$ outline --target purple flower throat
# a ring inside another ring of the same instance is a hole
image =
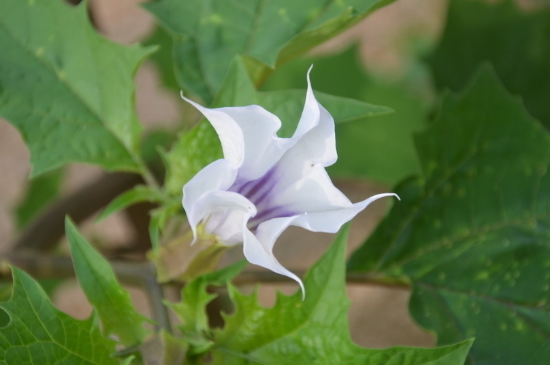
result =
[[[227,190],[243,195],[253,203],[257,210],[257,214],[248,221],[247,227],[254,233],[261,223],[274,218],[287,217],[297,214],[283,205],[278,204],[277,199],[278,185],[277,171],[277,167],[273,167],[262,176],[255,180],[245,180],[238,177],[232,186]]]

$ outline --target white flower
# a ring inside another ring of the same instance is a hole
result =
[[[388,193],[376,195],[356,204],[351,203],[344,194],[333,185],[325,169],[337,161],[335,141],[334,120],[325,108],[318,103],[312,91],[308,73],[308,86],[305,104],[297,129],[291,138],[279,138],[276,133],[281,128],[281,121],[274,115],[257,105],[207,109],[181,96],[197,108],[213,125],[221,141],[224,157],[208,165],[183,187],[183,205],[196,241],[197,227],[202,221],[204,233],[217,236],[220,243],[228,246],[243,242],[245,256],[250,262],[291,278],[298,282],[304,292],[303,284],[297,276],[283,267],[274,256],[273,247],[277,238],[290,225],[299,226],[311,231],[334,233],[376,199],[397,194]]]

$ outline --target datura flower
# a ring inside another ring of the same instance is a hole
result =
[[[308,71],[308,86],[304,108],[295,133],[291,138],[281,138],[276,135],[282,124],[278,117],[256,105],[210,109],[201,106],[181,96],[197,108],[210,122],[215,129],[221,141],[224,158],[213,162],[204,168],[183,187],[183,205],[196,241],[199,231],[209,236],[214,235],[221,244],[230,246],[243,242],[244,254],[248,261],[294,279],[306,293],[302,281],[294,274],[282,266],[273,254],[274,243],[282,232],[291,225],[302,227],[310,231],[334,233],[375,200],[396,194],[388,193],[375,195],[361,202],[353,204],[345,195],[334,186],[325,169],[337,161],[334,120],[326,109],[317,102],[311,87]]]

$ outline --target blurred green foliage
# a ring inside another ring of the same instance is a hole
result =
[[[462,0],[454,0],[450,2],[445,29],[440,43],[427,58],[427,62],[432,70],[436,86],[441,90],[448,88],[454,91],[462,90],[466,84],[482,63],[491,63],[505,86],[512,94],[516,94],[522,98],[529,112],[546,126],[550,128],[550,109],[548,102],[550,95],[550,6],[542,7],[536,11],[528,13],[519,9],[514,0],[499,1],[494,4],[482,1]]]

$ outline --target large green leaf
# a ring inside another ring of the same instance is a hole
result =
[[[428,59],[436,85],[440,88],[450,88],[455,91],[461,90],[482,62],[489,61],[493,64],[501,80],[510,92],[521,95],[529,112],[543,123],[546,127],[550,127],[550,109],[547,104],[550,97],[550,7],[542,8],[535,12],[523,13],[512,0],[499,1],[492,4],[483,1],[461,0],[453,0],[450,5],[445,31],[439,45]]]
[[[234,56],[239,55],[248,56],[251,64],[259,76],[285,61],[303,53],[337,34],[357,22],[375,9],[393,0],[344,0],[338,1],[316,0],[299,1],[289,0],[212,0],[208,1],[196,0],[158,0],[146,4],[146,8],[153,13],[171,34],[174,40],[173,53],[176,69],[176,77],[181,87],[201,97],[209,105],[220,88]]]
[[[264,90],[277,90],[290,88],[303,87],[305,81],[302,76],[310,65],[314,64],[315,86],[317,90],[373,103],[390,106],[394,111],[376,118],[358,119],[352,123],[345,123],[336,127],[336,139],[339,159],[337,163],[327,169],[331,176],[345,178],[365,178],[392,185],[406,177],[420,172],[420,164],[414,152],[413,133],[420,131],[426,126],[425,118],[429,104],[423,96],[424,90],[415,82],[404,80],[390,82],[370,75],[362,66],[357,46],[353,46],[339,54],[295,60],[284,65],[273,74],[263,87]]]
[[[540,123],[530,117],[522,105],[505,91],[492,70],[485,68],[465,93],[459,96],[449,95],[445,98],[437,121],[429,130],[416,139],[424,176],[406,181],[395,190],[402,198],[363,246],[352,257],[348,267],[353,271],[369,271],[385,280],[411,281],[414,289],[410,305],[411,313],[421,325],[437,333],[440,345],[476,336],[470,357],[471,364],[541,365],[550,363],[550,219],[550,179],[547,173],[550,162],[550,136]]]
[[[109,263],[97,252],[91,246],[80,234],[68,217],[65,222],[67,238],[70,244],[71,254],[77,279],[86,296],[99,315],[105,334],[116,334],[122,343],[129,345],[134,345],[139,343],[144,339],[146,332],[143,325],[146,320],[142,315],[138,313],[132,304],[129,293],[119,284]]]
[[[0,303],[0,309],[6,312],[9,317],[9,323],[5,324],[0,331],[0,364],[11,365],[24,365],[28,364],[37,365],[48,364],[71,365],[114,365],[120,362],[109,355],[115,351],[115,342],[102,337],[96,321],[92,318],[85,321],[80,321],[70,317],[54,308],[41,287],[28,275],[16,268],[12,268],[14,286],[12,296],[9,301]]]
[[[230,287],[230,294],[235,306],[234,314],[225,317],[225,328],[215,331],[213,348],[206,358],[213,364],[320,364],[418,365],[422,364],[441,365],[462,365],[472,341],[442,348],[428,349],[396,347],[384,350],[374,350],[362,348],[354,344],[350,339],[347,316],[349,301],[346,297],[344,265],[348,228],[344,228],[332,246],[318,263],[314,265],[304,280],[307,295],[302,301],[302,293],[298,292],[291,296],[278,295],[277,302],[273,308],[262,308],[257,301],[257,291],[249,296],[242,295],[235,287]]]
[[[0,61],[0,115],[6,118],[20,131],[31,153],[32,175],[35,176],[70,162],[85,162],[97,164],[109,170],[139,170],[136,159],[140,128],[134,109],[134,88],[133,79],[137,66],[151,50],[137,46],[125,47],[107,41],[95,32],[87,19],[85,3],[75,8],[60,0],[3,0],[0,4],[0,47],[2,54]]]
[[[244,64],[240,59],[236,58],[232,64],[229,72],[219,93],[213,103],[214,107],[241,106],[255,104],[260,105],[280,118],[282,122],[282,126],[278,133],[279,137],[289,137],[294,133],[300,117],[305,99],[305,90],[292,90],[261,92],[257,91]],[[198,126],[182,134],[169,153],[165,154],[165,160],[168,172],[166,180],[167,189],[174,194],[181,194],[182,186],[200,170],[209,163],[222,156],[220,141],[213,128],[207,121],[202,121]],[[351,99],[315,92],[316,99],[331,113],[337,123],[350,122],[391,112],[390,108],[370,104]],[[313,70],[311,77],[314,86],[317,73]],[[306,74],[305,69],[301,79],[306,80]]]

